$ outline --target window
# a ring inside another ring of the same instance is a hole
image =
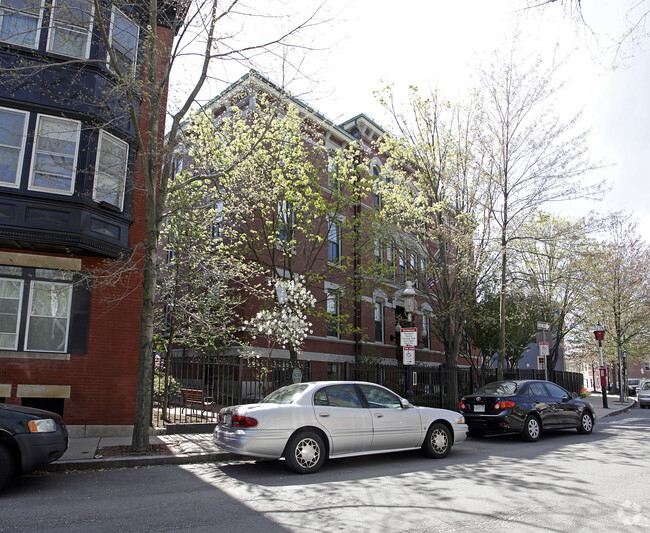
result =
[[[93,192],[93,199],[97,202],[105,202],[122,210],[124,197],[128,158],[128,144],[105,132],[100,132],[96,163]]]
[[[383,266],[383,248],[382,244],[379,240],[375,240],[374,246],[375,264],[379,267]]]
[[[80,122],[72,120],[41,116],[37,119],[36,134],[30,179],[30,189],[67,194],[72,194],[74,187],[74,178],[76,170],[76,162],[80,132]]]
[[[291,204],[285,201],[278,202],[278,239],[283,243],[289,243],[293,238],[293,214]]]
[[[114,8],[113,11],[111,29],[111,44],[114,52],[118,70],[121,75],[125,77],[129,77],[134,76],[136,63],[139,34],[139,27],[118,9]]]
[[[331,192],[340,192],[340,183],[338,177],[338,165],[336,162],[335,156],[331,154],[328,154],[328,187]]]
[[[378,189],[378,184],[380,180],[380,169],[378,165],[373,165],[371,171],[375,181],[375,190],[373,193],[374,204],[374,208],[378,210],[381,209],[381,195]]]
[[[67,342],[72,285],[37,281],[32,281],[30,289],[29,313],[27,318],[26,351],[66,352]]]
[[[363,403],[357,392],[356,388],[351,384],[342,384],[329,386],[319,390],[314,395],[314,405],[325,406],[351,408],[363,408]]]
[[[2,108],[0,108],[0,185],[18,187],[24,154],[28,113]]]
[[[339,320],[340,316],[339,309],[340,304],[338,291],[334,290],[330,290],[327,294],[327,337],[339,337]]]
[[[406,281],[407,276],[406,271],[406,262],[405,253],[402,249],[399,252],[399,280],[401,283],[405,283]]]
[[[16,350],[18,342],[19,317],[21,316],[21,297],[23,290],[23,280],[0,279],[0,349]]]
[[[0,266],[0,350],[23,350],[27,352],[86,353],[90,305],[90,288],[85,286],[73,284],[74,272],[32,268]]]
[[[39,0],[0,0],[0,40],[31,48],[37,48],[41,13],[41,5]]]
[[[400,408],[402,407],[400,398],[388,390],[372,385],[360,384],[359,385],[367,401],[370,408]]]
[[[48,51],[79,58],[88,58],[92,33],[91,30],[93,14],[93,4],[85,0],[53,0],[48,46]]]
[[[384,343],[384,304],[382,300],[376,300],[374,305],[375,307],[374,311],[375,325],[375,342]]]
[[[328,231],[328,261],[334,263],[339,263],[340,259],[340,231],[338,223],[330,221],[330,225]]]
[[[429,323],[429,315],[422,313],[422,345],[426,350],[431,348],[431,344],[430,334],[429,330],[431,329]]]
[[[221,240],[221,230],[223,221],[223,217],[224,201],[219,199],[214,205],[214,217],[211,226],[212,239],[217,241]]]

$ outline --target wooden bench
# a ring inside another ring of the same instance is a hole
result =
[[[209,397],[204,397],[203,390],[191,389],[181,389],[181,394],[182,402],[181,413],[184,410],[190,409],[191,411],[198,410],[202,413],[209,411],[213,417],[215,404],[213,398]]]

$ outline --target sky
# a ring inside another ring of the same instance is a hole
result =
[[[589,142],[592,159],[606,165],[585,181],[585,186],[604,177],[611,188],[604,197],[563,206],[560,211],[569,214],[583,214],[592,209],[602,213],[619,210],[631,213],[639,220],[639,232],[650,243],[650,204],[648,194],[650,157],[650,38],[630,41],[616,54],[610,45],[626,29],[626,17],[637,17],[650,7],[650,0],[582,0],[585,24],[577,24],[559,1],[543,10],[521,10],[526,0],[400,0],[328,0],[325,10],[330,22],[313,30],[310,43],[322,50],[309,52],[301,62],[302,78],[283,77],[276,63],[261,55],[255,67],[279,85],[286,83],[288,90],[338,124],[362,112],[390,130],[390,120],[378,104],[373,93],[390,83],[397,95],[405,95],[408,85],[417,85],[421,90],[438,89],[450,100],[460,99],[478,83],[475,77],[477,67],[489,60],[490,54],[519,30],[522,46],[547,58],[553,56],[566,58],[566,65],[559,75],[566,80],[566,87],[558,94],[557,107],[568,117],[582,111],[580,128],[590,130]],[[246,71],[240,66],[231,63],[218,66],[221,82],[233,82]],[[304,10],[306,0],[281,0],[284,7]]]

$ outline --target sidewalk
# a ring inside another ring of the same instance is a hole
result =
[[[68,450],[60,459],[44,467],[48,471],[89,470],[143,466],[213,462],[228,460],[237,457],[218,448],[215,444],[211,433],[190,433],[186,434],[157,435],[149,437],[153,452],[147,455],[135,455],[130,452],[131,437],[96,437],[70,438]],[[602,395],[592,393],[587,399],[594,409],[597,421],[605,417],[616,415],[633,407],[636,401],[631,397],[621,404],[619,396],[608,396],[608,409],[602,408]]]

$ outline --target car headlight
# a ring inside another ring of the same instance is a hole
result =
[[[28,421],[28,428],[31,433],[41,433],[54,432],[57,428],[56,423],[54,419],[39,419],[35,420]]]
[[[464,416],[460,416],[455,422],[457,424],[465,424],[465,421]]]

